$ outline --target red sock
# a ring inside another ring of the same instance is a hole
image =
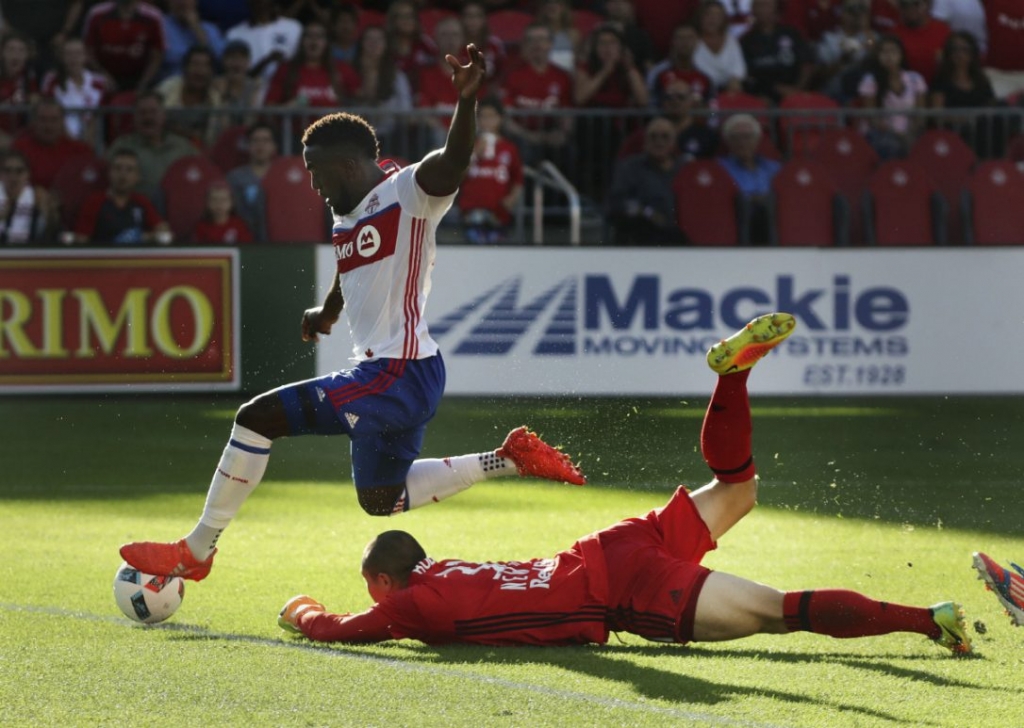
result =
[[[751,369],[740,372],[720,376],[711,398],[701,431],[701,448],[704,459],[718,480],[729,483],[750,480],[756,472],[752,456],[751,442],[752,426],[750,407],[746,383]]]
[[[789,631],[807,631],[839,638],[848,638],[879,635],[902,631],[919,633],[935,639],[942,633],[934,621],[930,610],[874,600],[853,591],[836,589],[815,590],[787,592],[784,597],[783,609],[785,622]]]

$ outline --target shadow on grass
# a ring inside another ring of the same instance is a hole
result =
[[[761,506],[817,514],[921,526],[958,528],[1004,534],[1019,530],[1019,515],[1005,505],[1018,496],[1020,476],[1016,433],[1024,431],[1024,397],[761,398],[754,394],[754,452],[762,479]],[[0,499],[61,500],[146,497],[156,493],[204,493],[227,438],[241,395],[111,396],[0,398]],[[511,428],[526,423],[581,462],[593,486],[670,492],[678,482],[699,486],[710,476],[697,447],[706,398],[447,398],[428,430],[423,456],[436,457],[494,449]],[[304,437],[276,442],[267,480],[346,483],[351,477],[347,438]]]
[[[837,653],[768,653],[750,650],[715,650],[659,646],[509,647],[501,648],[466,645],[435,647],[405,643],[386,643],[366,647],[316,644],[300,639],[271,640],[245,635],[210,633],[200,627],[170,624],[160,628],[179,633],[173,639],[188,640],[230,640],[311,652],[328,657],[358,660],[402,670],[433,673],[443,677],[504,685],[513,689],[560,695],[568,699],[587,700],[606,704],[627,703],[577,689],[563,689],[494,674],[494,666],[545,666],[627,685],[640,696],[680,707],[680,717],[717,719],[699,712],[702,707],[723,705],[742,698],[767,698],[785,703],[901,724],[934,725],[917,717],[909,720],[887,711],[836,700],[823,699],[797,691],[741,685],[632,662],[629,657],[676,657],[675,665],[707,673],[709,660],[736,659],[791,663],[820,663],[869,670],[900,680],[923,681],[942,687],[978,690],[994,690],[988,686],[947,678],[924,671],[896,667],[886,660],[906,659],[906,655],[879,655],[870,659],[861,655]],[[475,673],[474,665],[487,669]]]

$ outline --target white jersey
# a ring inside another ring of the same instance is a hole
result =
[[[424,316],[436,251],[436,228],[456,196],[431,197],[420,188],[414,177],[418,163],[399,170],[393,163],[390,167],[382,165],[388,175],[348,215],[335,215],[332,236],[346,315],[354,345],[354,361],[362,361],[382,358],[419,359],[435,355],[439,348],[429,334]]]

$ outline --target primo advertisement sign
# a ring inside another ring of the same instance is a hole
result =
[[[238,251],[229,249],[202,250],[74,251],[11,251],[0,257],[0,391],[5,392],[202,390],[239,388]]]
[[[426,317],[449,367],[447,392],[455,394],[608,394],[699,395],[709,393],[713,376],[703,360],[707,349],[757,315],[774,310],[790,311],[798,320],[798,328],[757,375],[756,391],[767,394],[930,394],[1024,392],[1024,382],[1012,365],[1024,356],[1023,251],[991,249],[893,250],[645,250],[440,248]],[[320,344],[319,371],[348,367],[351,346],[344,334]],[[332,251],[326,250],[319,261],[320,288],[325,292],[335,263]]]

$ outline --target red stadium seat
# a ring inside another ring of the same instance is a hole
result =
[[[802,92],[788,95],[779,103],[779,110],[794,111],[823,110],[822,114],[782,116],[780,120],[781,145],[791,156],[812,154],[827,130],[841,126],[838,114],[828,112],[839,109],[838,102],[823,94]]]
[[[71,158],[64,162],[55,176],[50,189],[59,206],[61,221],[63,229],[73,229],[79,209],[84,200],[95,192],[105,190],[107,186],[107,164],[103,159],[89,155],[80,155]]]
[[[846,128],[827,129],[822,135],[810,158],[829,170],[840,191],[845,197],[851,211],[860,211],[864,194],[867,189],[871,175],[878,166],[879,160],[876,152],[859,132]],[[859,214],[850,214],[849,242],[854,245],[862,245],[864,238],[863,216]]]
[[[848,207],[829,171],[821,165],[811,160],[796,158],[784,164],[772,182],[774,203],[775,243],[784,246],[821,246],[846,245],[847,239]]]
[[[220,169],[203,155],[191,155],[177,160],[169,166],[161,180],[160,187],[167,220],[176,238],[185,241],[190,240],[195,227],[202,217],[206,202],[207,192],[212,182],[223,181],[223,175]]]
[[[869,241],[881,246],[909,246],[941,244],[945,243],[945,202],[927,173],[920,165],[908,160],[891,160],[880,165],[873,174],[869,184],[866,225]]]
[[[738,211],[739,191],[731,176],[716,160],[696,160],[683,166],[673,181],[678,225],[693,245],[735,246],[741,242],[741,228]]]
[[[929,130],[916,140],[909,154],[909,159],[919,164],[929,174],[941,193],[949,204],[949,238],[951,242],[962,243],[964,239],[964,230],[959,201],[963,187],[977,161],[974,151],[954,132],[946,130]]]
[[[996,160],[980,163],[966,182],[964,196],[965,210],[964,214],[968,241],[980,245],[1024,245],[1024,174],[1012,161]]]
[[[533,21],[533,16],[523,11],[507,9],[491,11],[488,15],[488,26],[492,34],[496,36],[507,45],[519,47],[526,29]]]
[[[297,156],[278,157],[272,164],[262,181],[267,200],[266,209],[267,233],[269,242],[325,242],[328,238],[327,211],[323,199],[311,187],[309,175],[301,157]]]
[[[710,106],[720,112],[722,120],[735,113],[749,113],[756,117],[766,132],[770,131],[771,125],[770,118],[761,111],[769,108],[768,102],[763,98],[742,92],[731,92],[727,91],[719,94],[711,100]]]
[[[1016,162],[1024,162],[1024,134],[1016,137],[1010,142],[1007,154],[1007,158]]]
[[[224,174],[249,162],[248,141],[247,137],[248,127],[244,125],[235,125],[225,129],[209,149],[209,157]]]

